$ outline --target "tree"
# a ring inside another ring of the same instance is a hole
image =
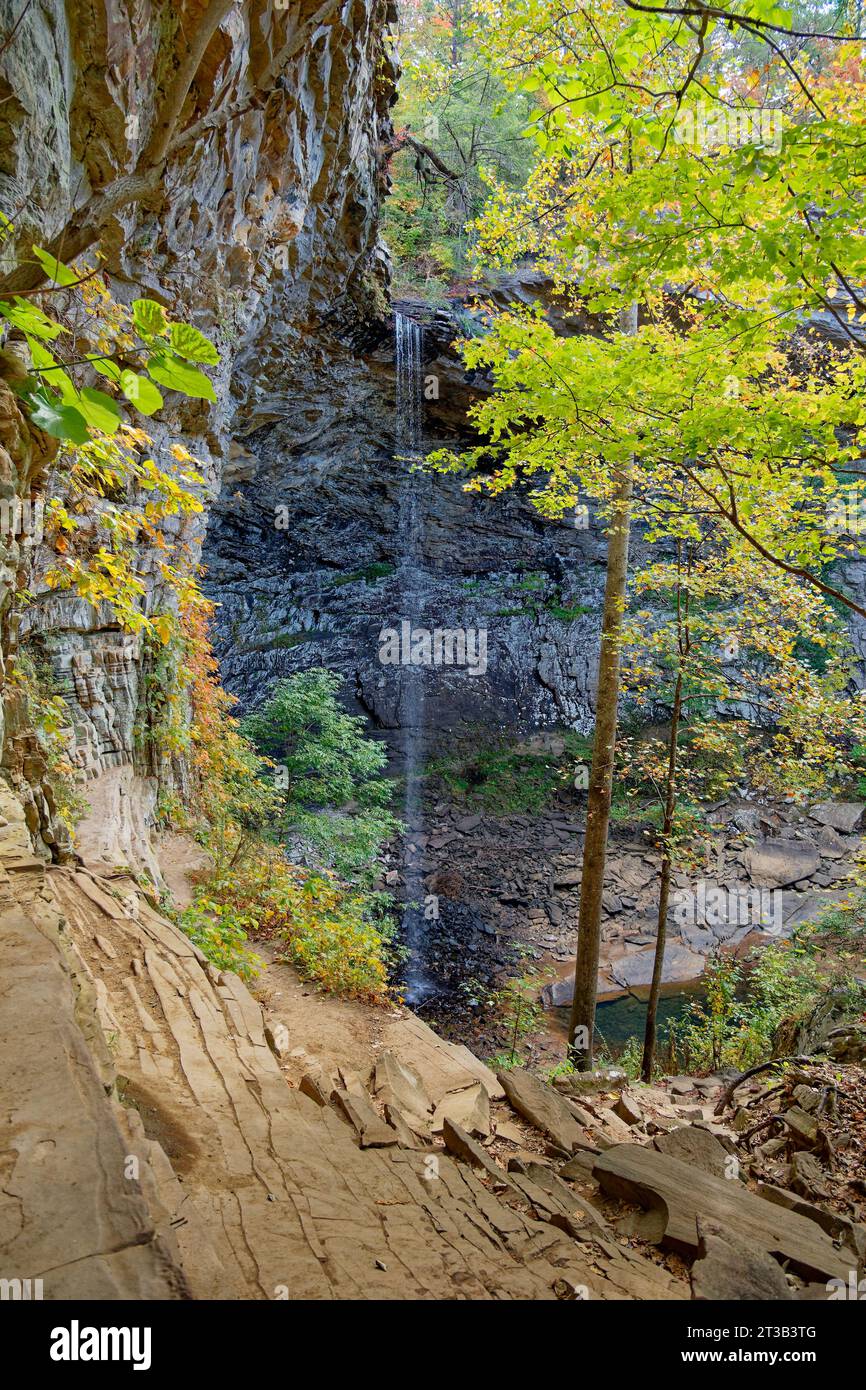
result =
[[[481,210],[486,192],[483,170],[489,167],[506,186],[519,187],[529,170],[532,149],[520,137],[530,114],[530,97],[509,91],[500,77],[479,57],[479,28],[484,26],[471,0],[426,0],[416,7],[404,7],[400,19],[399,41],[403,72],[392,147],[394,188],[384,208],[384,231],[397,263],[398,276],[413,275],[419,280],[443,279],[466,268],[470,222]]]
[[[464,455],[433,458],[440,467],[478,470],[468,487],[495,493],[528,481],[535,504],[546,516],[561,516],[587,496],[596,500],[612,534],[592,780],[598,819],[588,821],[583,858],[593,896],[582,890],[583,952],[578,957],[574,1023],[587,1028],[596,993],[591,942],[596,927],[603,862],[597,848],[606,833],[609,765],[613,755],[619,655],[612,643],[624,570],[618,480],[632,470],[631,512],[652,539],[667,533],[672,517],[683,509],[715,526],[735,565],[752,567],[758,559],[781,574],[831,598],[840,592],[822,577],[829,562],[846,552],[848,541],[828,530],[825,517],[841,495],[862,495],[862,484],[841,482],[837,475],[857,453],[857,443],[844,444],[840,430],[851,417],[847,369],[841,369],[835,394],[791,370],[778,350],[732,347],[721,329],[704,338],[716,348],[704,357],[685,336],[666,328],[644,327],[635,338],[558,338],[539,313],[498,315],[488,334],[464,346],[466,364],[493,370],[497,392],[474,410],[474,421],[486,442]],[[734,367],[746,373],[741,390],[725,393]]]
[[[371,882],[378,870],[377,857],[383,843],[396,834],[400,826],[388,809],[394,785],[381,775],[388,756],[383,744],[364,735],[362,718],[345,713],[336,698],[341,685],[340,677],[323,669],[311,669],[278,683],[262,707],[242,722],[242,732],[253,741],[261,753],[277,761],[275,784],[283,802],[277,819],[284,834],[298,837],[312,848],[318,859],[351,881]]]
[[[530,252],[548,270],[564,293],[604,316],[639,297],[646,320],[634,342],[612,339],[563,347],[534,316],[509,315],[493,327],[496,351],[466,347],[467,361],[495,369],[498,397],[475,416],[490,442],[469,461],[484,466],[491,491],[542,473],[535,500],[553,516],[588,492],[608,508],[623,459],[636,459],[635,483],[649,516],[658,484],[685,479],[701,496],[701,505],[741,547],[862,614],[862,606],[826,580],[826,566],[837,555],[821,511],[845,469],[860,487],[855,452],[845,452],[836,431],[858,431],[864,420],[854,398],[862,383],[863,363],[831,361],[818,377],[807,351],[798,371],[781,343],[791,317],[815,306],[850,324],[861,310],[855,288],[864,257],[855,189],[861,155],[845,135],[848,113],[837,62],[820,75],[827,89],[822,107],[786,53],[753,82],[726,45],[714,43],[722,12],[694,8],[632,14],[614,2],[566,9],[548,0],[527,0],[505,12],[492,2],[485,47],[490,62],[536,96],[539,160],[524,190],[497,189],[478,226],[481,252],[500,263]],[[711,151],[681,138],[683,115],[698,116],[699,99],[725,120],[747,116],[746,139],[726,137]],[[779,148],[767,151],[761,117],[766,99],[783,95]],[[581,1010],[595,1004],[589,947],[578,964],[575,1000]],[[776,52],[775,21],[756,9],[756,23],[738,26]],[[843,284],[852,312],[839,315],[826,284]],[[780,383],[794,418],[791,432],[775,411]],[[597,934],[599,921],[594,892],[581,920]],[[598,771],[596,803],[604,816],[603,775]],[[591,1048],[577,1060],[588,1066]]]
[[[865,711],[847,697],[854,652],[836,614],[821,596],[754,558],[750,564],[719,551],[685,515],[674,559],[655,562],[635,576],[635,587],[652,605],[636,612],[625,627],[626,665],[624,684],[636,705],[669,722],[666,746],[655,739],[627,740],[619,752],[622,775],[656,794],[662,818],[657,842],[661,856],[654,968],[647,1007],[642,1076],[651,1080],[656,1042],[656,1017],[663,969],[672,872],[695,841],[693,815],[680,816],[681,803],[726,795],[737,784],[802,801],[832,792],[849,774],[849,749],[863,735]]]
[[[620,679],[620,653],[623,618],[626,602],[632,501],[634,489],[634,460],[628,459],[613,471],[614,487],[608,536],[608,545],[595,707],[596,717],[588,793],[584,841],[574,989],[568,1035],[570,1055],[578,1062],[592,1058],[606,857],[616,743]],[[637,304],[620,314],[620,329],[631,337],[637,333]]]

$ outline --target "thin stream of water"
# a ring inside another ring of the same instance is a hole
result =
[[[411,470],[422,459],[423,380],[423,328],[415,321],[399,313],[395,313],[396,378],[396,436],[398,460],[404,471],[399,498],[399,558],[397,570],[403,616],[415,627],[423,616],[425,585],[423,558],[423,517],[421,477]],[[414,835],[423,831],[422,778],[424,761],[425,707],[424,667],[407,663],[401,667],[400,721],[403,733],[405,791],[403,817],[406,827],[403,864],[407,909],[404,913],[404,940],[409,952],[405,978],[405,996],[409,1003],[420,1001],[431,989],[423,967],[424,900],[422,854],[410,852]]]

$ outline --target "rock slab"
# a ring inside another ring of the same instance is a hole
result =
[[[850,1255],[837,1250],[830,1239],[809,1220],[757,1197],[734,1180],[720,1179],[680,1160],[637,1145],[621,1145],[608,1149],[596,1161],[592,1173],[606,1193],[638,1204],[661,1215],[660,1243],[687,1255],[695,1255],[700,1243],[698,1220],[700,1216],[715,1222],[732,1237],[766,1251],[780,1261],[788,1261],[795,1272],[808,1279],[846,1278],[851,1265]]]

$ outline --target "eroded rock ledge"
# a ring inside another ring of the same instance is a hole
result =
[[[403,1010],[383,1017],[379,1044],[356,1072],[326,1058],[292,1085],[292,1018],[264,1010],[237,976],[217,970],[150,902],[127,874],[108,876],[34,860],[21,814],[4,799],[0,857],[0,938],[9,970],[0,1003],[0,1043],[11,1064],[5,1071],[2,1230],[5,1278],[42,1279],[44,1298],[397,1299],[661,1299],[699,1297],[818,1298],[859,1268],[866,1250],[862,1225],[845,1214],[838,1166],[826,1168],[828,1153],[844,1154],[862,1080],[866,1037],[849,1029],[831,1064],[791,1078],[792,1093],[757,1128],[778,1124],[780,1133],[755,1149],[751,1139],[763,1082],[725,1091],[721,1078],[674,1078],[662,1087],[629,1088],[614,1075],[559,1077],[556,1088],[525,1071],[494,1073]],[[839,1075],[852,1104],[824,1113],[821,1086]]]

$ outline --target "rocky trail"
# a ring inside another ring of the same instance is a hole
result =
[[[723,1081],[676,1079],[660,1088],[625,1087],[615,1074],[558,1077],[555,1087],[524,1071],[493,1073],[464,1047],[446,1043],[408,1010],[378,1011],[367,1052],[355,1038],[356,1069],[315,1051],[283,991],[263,990],[265,1008],[235,975],[219,971],[151,904],[129,875],[45,865],[29,853],[25,823],[12,800],[3,805],[1,942],[8,970],[0,1002],[0,1029],[6,1064],[0,1229],[6,1258],[29,1277],[43,1279],[47,1298],[518,1298],[661,1299],[714,1296],[749,1245],[749,1290],[776,1288],[778,1297],[826,1296],[827,1280],[845,1279],[863,1257],[862,1180],[846,1170],[847,1156],[862,1138],[864,1034],[853,1030],[834,1044],[840,1060],[785,1089],[786,1109],[761,1099],[779,1089],[779,1078],[748,1080],[716,1117]],[[753,1127],[767,1116],[761,1143]],[[738,1154],[735,1179],[724,1167]]]

